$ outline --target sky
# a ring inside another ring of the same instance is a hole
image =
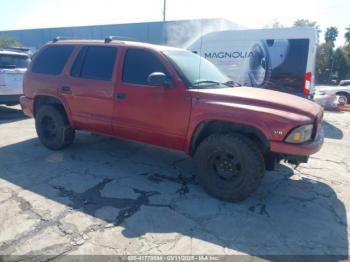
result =
[[[223,18],[228,19],[244,27],[252,29],[264,28],[272,24],[274,20],[286,27],[292,26],[294,21],[301,18],[317,21],[322,31],[331,26],[336,26],[339,30],[339,35],[336,46],[344,44],[344,38],[345,28],[350,26],[350,0],[294,0],[290,1],[274,0],[167,0],[166,19],[171,20],[211,18]],[[163,0],[0,0],[0,30],[24,29],[91,25],[159,21],[163,19]],[[324,37],[321,33],[321,43]]]

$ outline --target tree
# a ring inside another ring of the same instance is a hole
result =
[[[317,82],[322,83],[326,83],[330,80],[333,69],[334,64],[332,63],[334,62],[333,57],[334,53],[333,48],[333,43],[329,42],[328,43],[324,43],[319,46],[317,50],[316,67],[316,76]]]
[[[350,48],[350,27],[346,28],[346,31],[344,35],[346,42],[346,43]]]
[[[345,78],[350,79],[350,44],[348,45],[347,45],[341,48],[344,55],[344,58],[348,66],[348,77]]]
[[[334,53],[334,66],[333,71],[336,73],[338,81],[343,79],[347,79],[350,75],[350,66],[347,62],[346,60],[346,56],[345,49],[340,47],[339,49],[338,47]]]
[[[265,28],[284,28],[284,25],[282,24],[275,18],[270,25],[266,25]]]
[[[338,29],[335,27],[330,27],[326,29],[325,38],[326,43],[332,43],[333,48],[334,47],[334,43],[336,40],[338,36]]]
[[[293,26],[298,27],[313,27],[317,29],[319,29],[319,26],[316,21],[312,21],[307,19],[299,19],[294,22]]]
[[[297,20],[293,23],[294,28],[295,27],[312,27],[316,29],[318,34],[318,42],[317,42],[319,45],[319,36],[322,31],[321,31],[319,26],[316,21],[312,21],[307,19],[299,19]]]
[[[15,38],[3,36],[0,36],[0,48],[15,47],[19,47],[20,45],[20,44]]]

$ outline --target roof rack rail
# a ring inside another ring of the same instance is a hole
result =
[[[73,37],[67,37],[55,36],[57,37],[53,38],[52,42],[55,43],[61,40],[77,40],[81,38]]]
[[[107,37],[106,37],[104,42],[107,43],[109,43],[113,41],[114,40],[129,41],[140,42],[140,40],[134,39],[129,37],[119,36],[109,36]]]
[[[27,53],[31,50],[29,48],[15,47],[8,47],[4,48],[0,48],[0,50],[6,51],[10,51],[19,52]]]

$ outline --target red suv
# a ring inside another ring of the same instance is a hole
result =
[[[73,142],[76,130],[82,129],[182,151],[193,157],[198,165],[197,179],[207,192],[221,199],[229,201],[239,201],[245,199],[257,189],[266,169],[272,169],[282,158],[294,164],[307,162],[308,156],[318,151],[323,144],[323,133],[320,126],[324,111],[313,102],[288,94],[255,88],[239,87],[207,60],[186,50],[129,41],[114,41],[106,38],[106,41],[68,40],[57,40],[44,46],[34,57],[24,78],[24,95],[20,100],[23,111],[29,116],[35,117],[35,124],[40,141],[47,147],[54,150],[62,149]]]

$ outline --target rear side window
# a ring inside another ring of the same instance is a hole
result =
[[[117,53],[117,48],[113,47],[93,46],[84,46],[80,51],[75,61],[71,70],[71,76],[76,77],[91,79],[100,80],[111,81],[113,74],[113,69],[115,64]]]
[[[52,75],[59,75],[62,71],[68,59],[74,48],[73,46],[66,45],[58,46],[50,46],[44,49],[37,57],[34,61],[32,68],[32,72],[36,73]]]
[[[137,84],[148,85],[147,80],[148,76],[152,73],[157,72],[162,72],[167,75],[167,73],[165,68],[161,62],[154,54],[150,52],[145,50],[135,49],[129,49],[127,52],[124,63],[123,74],[123,79],[122,77],[123,82],[128,83]]]

